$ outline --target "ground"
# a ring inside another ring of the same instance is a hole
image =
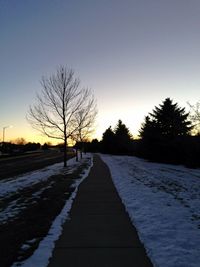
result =
[[[63,160],[63,153],[58,150],[48,150],[44,151],[41,150],[33,152],[24,154],[18,156],[0,157],[0,179],[8,178],[11,177],[27,172],[33,171],[55,163],[60,162]],[[70,152],[69,157],[71,157],[71,153]]]
[[[191,169],[181,166],[153,163],[134,157],[122,156],[100,155],[109,168],[115,185],[132,222],[136,226],[140,239],[144,244],[148,255],[155,266],[166,267],[198,267],[200,260],[200,215],[199,211],[200,201],[200,169]],[[13,267],[26,265],[20,265],[34,250],[38,251],[42,242],[48,237],[52,237],[52,226],[54,226],[57,218],[61,218],[59,224],[61,226],[61,221],[66,219],[66,216],[60,217],[61,214],[67,214],[66,210],[62,212],[67,203],[73,202],[73,196],[77,188],[77,182],[85,170],[89,170],[91,163],[89,158],[78,164],[73,160],[70,161],[67,169],[63,169],[63,164],[59,163],[48,166],[42,169],[1,180],[0,185],[0,250],[1,266],[4,267],[10,266],[15,261]],[[69,204],[67,210],[71,209]],[[38,253],[39,256],[44,253]]]
[[[181,166],[175,165],[154,163],[134,157],[102,155],[102,158],[110,169],[112,178],[120,196],[133,223],[137,229],[141,240],[144,244],[148,255],[155,266],[168,267],[198,267],[200,260],[200,212],[199,208],[200,204],[200,169],[191,169]]]
[[[63,168],[63,163],[58,163],[41,169],[36,171],[30,172],[9,178],[1,180],[0,185],[0,251],[1,267],[11,266],[12,263],[18,261],[22,261],[32,254],[32,253],[38,246],[40,241],[47,235],[52,223],[56,217],[61,211],[67,200],[75,189],[74,184],[75,180],[80,178],[84,170],[88,168],[89,161],[84,160],[77,165],[74,159],[69,161],[69,165],[67,168]],[[49,162],[52,165],[52,159],[56,156],[51,154]],[[21,163],[21,159],[17,159],[14,165],[14,159],[13,161],[13,168],[17,161]],[[44,160],[45,166],[48,161],[48,157]],[[11,166],[11,160],[8,160],[8,166]],[[4,173],[6,169],[6,163],[4,166]],[[56,157],[55,161],[59,160]],[[28,159],[24,160],[28,162]]]

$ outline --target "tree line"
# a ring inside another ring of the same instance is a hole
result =
[[[184,164],[190,167],[200,167],[200,153],[199,116],[199,105],[191,106],[193,113],[187,113],[184,108],[179,107],[178,103],[173,103],[173,99],[167,98],[159,105],[155,107],[145,118],[144,122],[143,122],[139,131],[139,138],[134,140],[127,126],[119,120],[114,130],[110,126],[103,134],[102,139],[99,143],[97,140],[87,143],[87,147],[88,151],[98,151],[105,153],[123,155],[133,155],[145,158],[151,161],[180,164]]]
[[[17,155],[21,154],[25,152],[35,151],[39,149],[43,149],[45,150],[47,146],[47,144],[41,145],[40,143],[30,142],[25,142],[25,141],[22,137],[21,139],[20,137],[21,141],[19,140],[12,142],[2,142],[0,145],[0,152],[7,155],[7,154],[12,155]]]
[[[189,103],[192,112],[188,113],[170,98],[166,98],[160,105],[155,107],[145,118],[139,131],[139,139],[134,139],[126,125],[120,119],[114,129],[110,126],[105,131],[100,142],[96,139],[89,142],[87,141],[94,129],[94,124],[97,113],[96,102],[93,94],[91,90],[80,86],[80,80],[75,77],[74,71],[63,66],[60,66],[55,73],[47,77],[43,77],[41,82],[42,88],[40,94],[37,94],[35,103],[31,105],[28,112],[27,119],[32,126],[48,137],[63,141],[64,161],[64,166],[67,166],[67,146],[70,141],[76,141],[75,150],[86,151],[107,153],[121,155],[134,155],[155,161],[182,164],[194,167],[200,166],[200,130],[199,126],[200,118],[200,103],[193,106]]]
[[[49,137],[62,140],[64,153],[64,166],[66,166],[67,160],[67,148],[68,140],[72,140],[76,142],[76,152],[80,150],[82,156],[82,151],[99,151],[103,153],[108,153],[122,155],[134,155],[155,161],[173,163],[182,163],[192,167],[200,166],[199,154],[200,152],[200,138],[198,134],[194,136],[191,134],[194,129],[198,130],[198,124],[200,116],[199,105],[193,106],[189,104],[193,113],[187,113],[184,108],[179,107],[178,103],[173,103],[172,99],[166,98],[160,105],[155,107],[145,118],[139,131],[139,139],[134,140],[128,128],[120,119],[113,130],[111,126],[103,132],[102,141],[94,140],[91,143],[86,141],[92,133],[97,112],[95,100],[91,90],[80,86],[80,80],[75,77],[74,71],[63,66],[60,66],[55,74],[53,74],[48,77],[43,77],[41,82],[42,88],[41,94],[37,96],[35,105],[30,106],[27,118],[33,127]]]

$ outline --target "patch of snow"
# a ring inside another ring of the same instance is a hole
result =
[[[28,244],[32,244],[36,242],[37,240],[37,238],[33,238],[35,239],[27,240],[26,243]]]
[[[34,239],[28,240],[21,246],[21,250],[24,251],[25,251],[31,248],[31,245],[35,243],[36,241],[37,243],[37,239],[35,237]]]
[[[32,198],[37,198],[35,199],[40,198],[41,194],[47,189],[50,189],[53,185],[55,182],[53,181],[51,181],[48,186],[45,187],[39,190],[32,194]]]
[[[14,177],[8,179],[0,180],[0,198],[4,198],[9,197],[11,193],[15,192],[22,189],[36,184],[42,181],[46,181],[51,176],[59,173],[64,171],[66,172],[67,171],[68,172],[67,166],[66,170],[64,170],[63,163],[57,163],[47,167],[21,175]],[[69,167],[69,171],[72,169],[76,168],[76,167],[78,163],[74,157],[67,162]]]
[[[0,203],[2,200],[2,203],[10,198],[15,194],[20,193],[16,197],[16,199],[2,206],[0,213],[0,223],[5,223],[10,220],[17,216],[20,212],[27,208],[27,206],[34,203],[36,199],[40,198],[42,192],[53,185],[53,181],[43,188],[35,192],[31,195],[25,199],[21,199],[20,190],[24,189],[48,180],[51,175],[57,174],[61,172],[64,173],[73,172],[77,167],[79,163],[76,162],[75,158],[73,158],[68,161],[68,167],[66,168],[63,167],[63,163],[57,163],[47,167],[28,173],[18,176],[3,180],[0,180]]]
[[[143,243],[152,262],[157,267],[198,267],[200,262],[200,169],[189,169],[182,166],[155,163],[151,163],[139,158],[126,156],[120,156],[100,155],[103,160],[109,167],[113,181],[115,185],[133,224],[137,228],[140,239]]]
[[[28,250],[30,247],[31,246],[27,244],[23,244],[21,247],[21,250],[25,251],[23,250]]]
[[[12,218],[19,214],[20,210],[19,208],[16,200],[15,200],[11,202],[10,202],[6,208],[1,211],[0,212],[0,223],[2,224],[7,222],[7,220]]]

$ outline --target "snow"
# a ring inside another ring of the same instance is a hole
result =
[[[63,163],[61,162],[62,163],[57,163],[36,171],[30,172],[23,175],[16,176],[9,179],[0,180],[0,197],[4,198],[7,197],[14,192],[15,192],[24,188],[29,187],[38,183],[42,181],[48,180],[49,177],[53,175],[60,173],[58,172],[63,172]],[[71,158],[68,162],[67,172],[72,172],[71,167],[75,168],[76,167],[78,163],[76,162],[75,158]]]
[[[48,185],[42,185],[40,190],[36,189],[36,192],[32,193],[29,197],[25,197],[27,198],[22,200],[20,191],[26,188],[30,188],[35,185],[38,185],[45,181],[48,181],[49,177],[50,177],[61,172],[72,173],[74,169],[76,169],[79,163],[74,157],[68,161],[68,167],[66,168],[63,167],[63,163],[57,163],[44,168],[38,170],[13,177],[8,179],[0,180],[0,201],[4,202],[4,208],[0,210],[0,223],[2,224],[15,217],[23,210],[27,208],[28,205],[32,203],[39,198],[43,191],[52,186],[53,182],[49,182]],[[10,200],[15,194],[15,200],[11,201]]]
[[[171,165],[165,164],[151,163],[139,158],[126,156],[122,156],[100,155],[103,160],[109,167],[113,181],[123,202],[133,224],[137,229],[141,241],[144,243],[147,253],[155,267],[195,267],[200,266],[200,173],[200,169],[189,169],[182,166]]]
[[[67,219],[70,219],[69,214],[73,201],[76,196],[78,189],[79,184],[87,177],[91,168],[93,164],[93,160],[91,155],[86,156],[83,160],[91,161],[90,162],[89,168],[85,170],[80,179],[75,180],[75,183],[72,185],[76,188],[75,189],[70,197],[66,202],[61,212],[52,223],[52,225],[49,231],[47,236],[40,242],[38,249],[37,248],[31,257],[30,257],[26,260],[22,262],[17,262],[12,265],[12,267],[44,267],[48,265],[50,257],[52,256],[52,253],[55,246],[55,241],[58,239],[62,232],[62,226]],[[72,161],[68,161],[73,168],[74,169],[80,162],[76,163],[74,159],[70,160]],[[28,244],[30,244],[31,243],[27,241],[22,247],[23,250],[28,249]],[[58,172],[59,169],[60,171],[60,167],[57,163],[50,168],[52,171],[54,166]]]
[[[153,163],[134,157],[120,156],[100,155],[103,160],[110,169],[112,178],[132,222],[136,227],[141,241],[144,243],[147,253],[155,267],[195,267],[200,266],[200,173],[200,169],[189,169],[181,166]],[[81,179],[76,181],[75,190],[67,201],[62,211],[53,222],[48,234],[40,243],[38,248],[30,258],[23,262],[15,262],[12,267],[22,266],[23,267],[44,267],[48,265],[54,246],[55,242],[59,237],[62,231],[62,225],[69,217],[69,213],[79,185],[88,174],[92,165],[92,161],[90,167],[86,170]],[[46,168],[7,180],[0,181],[0,197],[8,197],[18,190],[47,180],[49,176],[65,171],[70,173],[78,166],[74,159],[70,159],[69,164],[70,168],[64,170],[61,163],[55,164]],[[11,217],[17,213],[17,208],[12,210],[16,203],[14,200],[1,215]],[[31,241],[27,241],[21,248],[27,250]],[[41,192],[36,192],[33,197],[38,197]]]

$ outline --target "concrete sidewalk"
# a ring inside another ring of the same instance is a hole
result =
[[[94,156],[94,164],[88,177],[84,180],[80,186],[75,200],[70,213],[71,220],[67,221],[64,225],[63,233],[60,238],[56,243],[56,246],[48,267],[135,267],[153,267],[146,254],[143,246],[139,240],[136,230],[132,225],[128,216],[112,182],[107,165],[103,163],[99,156]]]

